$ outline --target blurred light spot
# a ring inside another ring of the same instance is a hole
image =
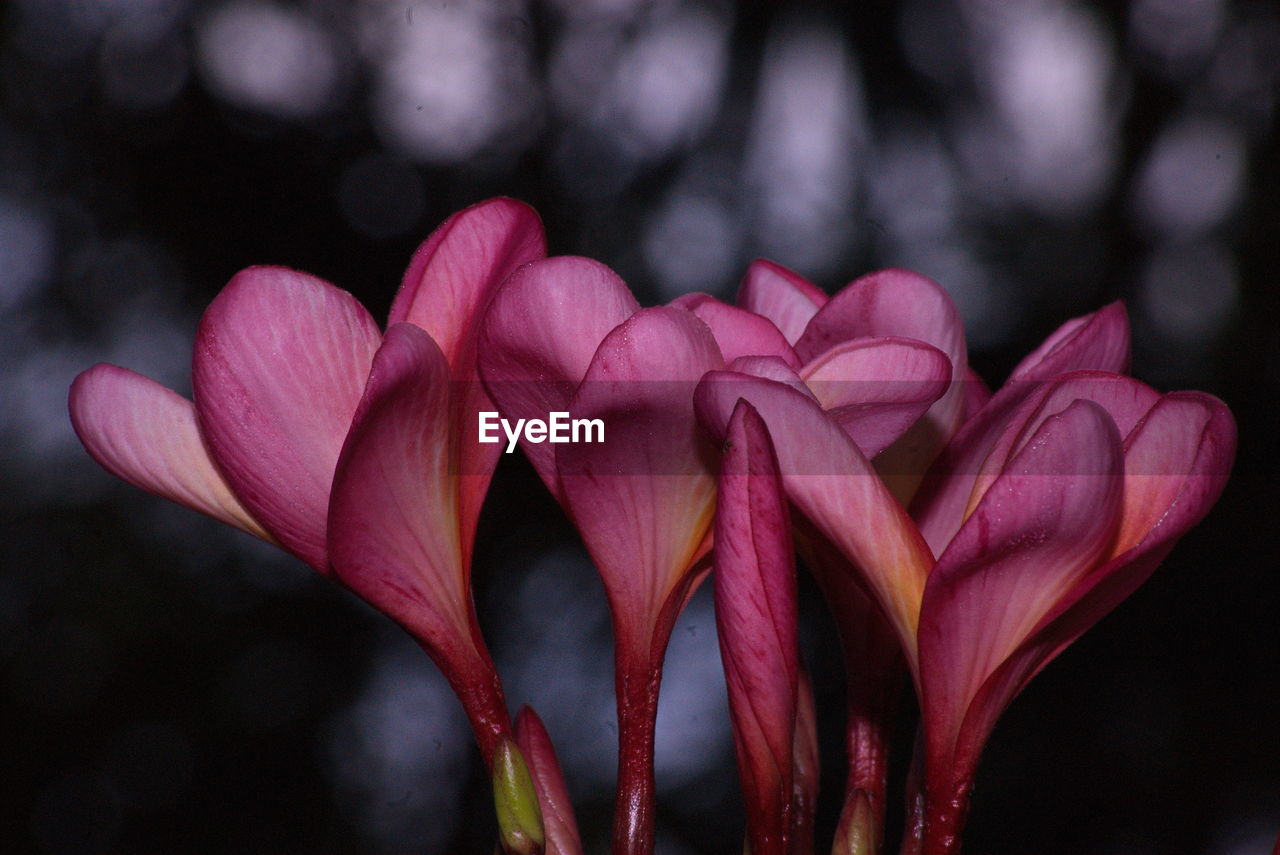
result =
[[[605,788],[615,781],[616,725],[609,615],[603,590],[590,561],[580,548],[561,547],[542,555],[530,568],[511,603],[519,620],[502,622],[497,650],[500,671],[512,696],[523,698],[541,717],[553,740],[568,784],[575,789]]]
[[[658,211],[650,215],[644,240],[645,263],[656,273],[659,293],[664,301],[692,290],[716,291],[734,274],[740,235],[730,210],[718,200],[677,190]]]
[[[1163,336],[1186,346],[1203,345],[1223,331],[1235,312],[1239,296],[1236,272],[1230,255],[1216,242],[1175,246],[1163,246],[1151,256],[1143,273],[1140,303],[1142,311]]]
[[[838,33],[814,27],[783,27],[770,34],[760,74],[761,81],[751,126],[746,167],[748,182],[757,190],[754,232],[763,253],[816,276],[835,265],[855,235],[850,216],[856,177],[854,166],[862,157],[864,146],[863,98],[856,72]]]
[[[921,122],[892,117],[886,124],[885,140],[876,146],[868,176],[870,187],[871,220],[866,224],[870,229],[884,232],[884,237],[897,246],[936,240],[951,233],[956,226],[957,184],[954,165],[935,134]]]
[[[1180,75],[1195,70],[1192,61],[1207,54],[1212,47],[1225,17],[1222,0],[1137,0],[1130,8],[1130,31],[1138,47],[1158,60],[1163,70]]]
[[[387,142],[414,158],[445,163],[467,160],[490,147],[505,152],[518,151],[527,143],[539,93],[531,78],[527,40],[530,23],[519,14],[519,7],[508,3],[430,5],[417,3],[402,8],[394,3],[397,14],[386,14],[365,29],[364,51],[369,60],[378,66],[379,78],[373,101],[377,125]],[[365,3],[369,15],[385,11],[378,3]]]
[[[232,663],[224,685],[226,700],[233,715],[240,721],[254,728],[271,729],[291,723],[306,713],[313,699],[316,680],[319,668],[313,653],[295,639],[263,641],[245,651]]]
[[[1211,229],[1231,213],[1238,201],[1245,169],[1245,147],[1240,135],[1234,128],[1209,118],[1194,117],[1171,123],[1159,136],[1139,172],[1133,197],[1138,213],[1148,225],[1159,232],[1175,235],[1195,235]]]
[[[1113,53],[1097,20],[1085,10],[1053,1],[1004,7],[988,7],[987,38],[981,42],[985,82],[991,93],[1006,136],[1003,141],[986,139],[987,157],[1009,158],[1023,198],[1050,214],[1073,213],[1092,205],[1107,186],[1114,160],[1110,113],[1115,72]],[[1003,153],[995,144],[1001,141],[1009,150]]]
[[[54,242],[50,223],[47,217],[33,208],[15,199],[0,195],[0,288],[0,312],[8,311],[25,301],[50,275],[53,258]]]
[[[446,681],[422,651],[397,632],[394,643],[378,656],[372,675],[357,701],[334,722],[329,741],[329,773],[337,785],[346,808],[354,812],[362,831],[387,852],[438,851],[452,833],[463,787],[470,774],[470,736],[459,706]]]
[[[179,801],[192,782],[194,772],[193,751],[189,738],[173,721],[149,719],[133,723],[112,737],[104,772],[118,788],[121,797],[128,805],[144,808],[159,808],[172,806]]]
[[[680,787],[703,779],[709,771],[717,770],[732,749],[727,694],[718,645],[711,587],[703,586],[686,607],[673,630],[664,665],[661,701],[658,713],[655,750],[655,770],[659,786],[664,789]]]
[[[59,775],[41,786],[36,794],[30,822],[31,834],[41,851],[72,855],[88,855],[112,850],[120,830],[122,816],[118,798],[106,781],[99,776],[80,772],[67,772]]]
[[[235,105],[291,118],[313,116],[331,106],[338,80],[338,64],[329,35],[319,24],[303,14],[272,3],[241,0],[220,7],[199,24],[197,32],[198,55],[207,81],[215,93]]]
[[[661,156],[695,138],[706,127],[718,109],[725,70],[727,29],[722,22],[698,8],[685,8],[659,18],[641,32],[622,52],[603,106],[596,118],[608,127],[624,148],[645,159]]]
[[[108,97],[122,107],[137,110],[148,110],[162,107],[172,101],[181,90],[188,78],[188,59],[186,47],[176,37],[139,44],[129,39],[116,36],[113,30],[102,43],[99,56],[101,79]]]
[[[356,230],[376,239],[390,238],[408,233],[419,223],[425,204],[422,179],[412,167],[400,160],[380,153],[375,153],[364,157],[347,167],[340,178],[337,190],[339,205],[345,220]]]

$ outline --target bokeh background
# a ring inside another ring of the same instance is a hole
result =
[[[0,8],[0,660],[1,851],[20,853],[488,853],[493,845],[490,798],[460,712],[432,664],[387,621],[291,558],[113,480],[83,454],[65,418],[66,387],[77,372],[100,360],[129,366],[186,392],[193,331],[202,308],[237,269],[261,262],[304,268],[352,291],[383,316],[414,246],[451,211],[498,193],[526,199],[543,214],[553,252],[590,255],[610,264],[651,304],[694,289],[729,297],[749,260],[765,255],[832,289],[877,266],[913,267],[945,285],[963,311],[977,368],[994,384],[1058,322],[1123,297],[1135,330],[1135,374],[1163,388],[1203,388],[1227,400],[1241,422],[1241,458],[1221,504],[1144,589],[1053,664],[1004,716],[978,779],[967,852],[1011,854],[1244,855],[1267,852],[1280,825],[1280,642],[1275,444],[1280,433],[1279,183],[1280,7],[1265,0],[910,0],[900,3],[731,3],[712,0],[7,0]],[[609,637],[602,590],[566,522],[516,455],[501,466],[482,527],[475,577],[483,622],[513,703],[533,703],[559,743],[591,851],[604,851],[611,794],[614,731]],[[741,820],[711,612],[702,595],[674,633],[660,718],[661,853],[739,853]],[[840,673],[829,624],[807,590],[805,642],[823,712],[829,795],[839,790]],[[901,754],[908,750],[914,713],[904,705]]]

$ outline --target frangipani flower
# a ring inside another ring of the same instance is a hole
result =
[[[1036,672],[1145,580],[1182,535],[1206,513],[1222,490],[1234,451],[1234,423],[1222,402],[1198,392],[1161,395],[1134,380],[1103,371],[1076,371],[1037,385],[996,395],[955,439],[946,460],[977,461],[973,468],[944,470],[919,500],[922,527],[936,534],[928,542],[876,477],[863,451],[815,403],[789,385],[754,377],[723,383],[710,376],[698,389],[698,410],[712,425],[725,425],[738,397],[750,401],[770,428],[787,494],[803,514],[850,560],[898,636],[920,693],[923,713],[925,780],[920,851],[931,854],[956,851],[977,758],[999,714]],[[1117,309],[1071,322],[1025,363],[1019,381],[1072,362],[1105,361],[1128,351],[1116,342]]]
[[[194,403],[139,375],[108,364],[88,369],[72,385],[69,404],[73,425],[92,457],[118,477],[278,544],[326,576],[334,576],[406,626],[431,653],[458,689],[488,759],[497,733],[509,727],[500,689],[470,612],[469,563],[475,520],[495,461],[469,443],[468,412],[483,402],[483,391],[474,379],[475,322],[498,284],[518,265],[546,254],[540,223],[534,211],[513,200],[495,199],[451,216],[418,250],[396,299],[385,341],[372,317],[350,294],[314,277],[284,268],[255,267],[238,274],[210,305],[199,325],[193,363]],[[407,483],[372,467],[375,461],[399,467],[414,489],[394,493]],[[417,408],[422,424],[406,424],[405,414]],[[375,507],[389,516],[375,519],[361,513]]]
[[[551,412],[569,412],[576,418],[600,418],[605,424],[604,442],[551,445],[521,441],[528,458],[576,525],[603,579],[613,616],[619,725],[619,793],[615,824],[615,850],[651,851],[654,815],[653,732],[663,656],[675,620],[705,568],[715,493],[710,441],[698,431],[690,394],[701,375],[723,366],[722,356],[709,327],[683,308],[640,309],[623,282],[603,265],[582,258],[552,258],[523,267],[503,286],[484,323],[479,360],[486,385],[506,418],[546,418]]]

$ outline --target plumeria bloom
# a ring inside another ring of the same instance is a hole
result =
[[[1234,424],[1224,404],[1200,392],[1161,395],[1135,380],[1105,370],[1068,371],[1049,380],[1040,379],[1059,368],[1127,359],[1127,335],[1120,310],[1113,308],[1066,324],[1015,372],[1014,381],[979,410],[952,440],[914,502],[919,528],[877,477],[863,450],[813,401],[788,385],[761,378],[710,376],[698,389],[699,412],[722,431],[738,398],[749,400],[770,427],[787,496],[856,569],[901,643],[921,698],[925,759],[917,839],[906,851],[932,854],[956,851],[978,757],[1000,712],[1041,668],[1144,581],[1183,534],[1206,514],[1224,485],[1234,451]]]
[[[651,851],[654,819],[653,736],[663,656],[674,623],[696,583],[705,574],[715,496],[711,443],[698,429],[690,393],[703,373],[723,366],[723,358],[709,327],[687,310],[670,307],[641,309],[621,280],[603,265],[583,258],[552,258],[522,267],[501,289],[483,325],[480,365],[486,385],[505,418],[546,418],[552,412],[568,412],[577,418],[600,418],[605,425],[603,443],[542,444],[521,440],[529,460],[576,525],[603,579],[613,617],[619,726],[619,787],[615,823],[615,851]]]
[[[87,370],[72,385],[69,404],[74,427],[92,457],[117,476],[281,546],[327,576],[334,577],[406,627],[439,664],[462,700],[487,761],[510,726],[500,686],[476,625],[470,595],[470,557],[478,512],[496,461],[493,453],[474,442],[475,411],[490,406],[475,375],[476,324],[498,284],[516,267],[546,254],[541,224],[531,208],[509,199],[494,199],[456,214],[439,227],[415,254],[393,306],[385,338],[368,312],[348,293],[307,274],[282,268],[254,267],[235,276],[208,308],[199,325],[193,361],[194,402],[126,369],[104,364]]]
[[[653,731],[663,655],[676,618],[709,565],[710,525],[715,503],[715,452],[693,411],[692,390],[705,373],[731,367],[805,385],[806,379],[837,371],[854,379],[881,375],[890,363],[902,378],[900,384],[842,384],[838,392],[878,393],[880,398],[852,402],[837,396],[826,402],[856,433],[888,446],[945,391],[949,370],[944,355],[922,343],[891,340],[857,342],[814,364],[809,374],[780,330],[769,319],[703,295],[688,295],[665,307],[641,309],[617,274],[595,261],[579,258],[552,258],[522,267],[502,288],[485,321],[480,345],[482,377],[506,419],[544,419],[552,412],[570,412],[574,418],[600,418],[605,426],[605,442],[554,445],[522,439],[522,446],[539,475],[575,523],[604,580],[614,624],[620,748],[618,809],[614,843],[619,852],[652,846],[653,785],[652,774]]]

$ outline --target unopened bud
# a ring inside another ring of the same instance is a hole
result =
[[[545,843],[542,818],[537,795],[528,767],[516,743],[509,738],[504,738],[495,752],[492,770],[493,788],[501,845],[509,855],[542,855]]]

